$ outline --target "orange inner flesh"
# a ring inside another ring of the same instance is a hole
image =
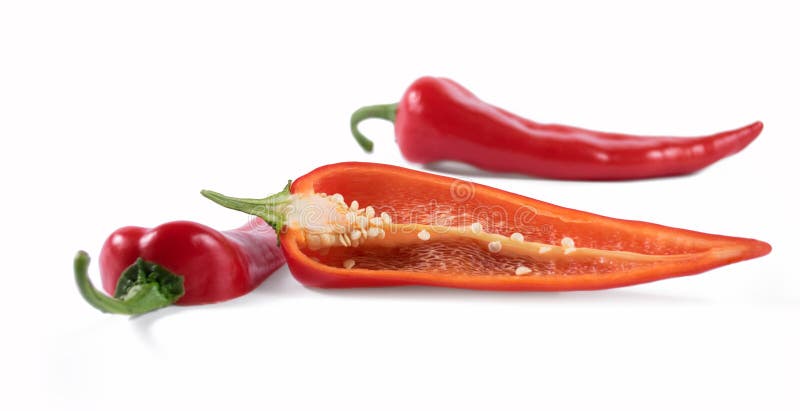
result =
[[[341,193],[347,202],[357,200],[361,206],[372,205],[377,213],[386,212],[392,217],[392,224],[387,225],[385,239],[373,238],[356,247],[334,246],[311,251],[302,241],[298,244],[304,254],[330,267],[341,268],[351,259],[356,269],[459,273],[479,275],[515,275],[520,266],[532,270],[525,275],[550,274],[579,274],[620,272],[655,265],[663,262],[695,258],[726,242],[723,237],[714,236],[644,223],[626,222],[567,209],[504,192],[462,182],[463,193],[448,179],[421,182],[404,174],[375,176],[355,173],[343,176],[346,171],[338,170],[336,174],[315,179],[311,187],[300,187],[300,192]],[[562,247],[561,243],[565,236],[573,240],[576,248]],[[495,240],[500,243],[500,250],[492,253],[487,245]],[[474,232],[469,229],[474,222],[482,224],[482,231]],[[513,232],[523,234],[524,242],[509,238]],[[417,236],[424,229],[431,237],[425,242]],[[542,245],[550,250],[540,253]]]

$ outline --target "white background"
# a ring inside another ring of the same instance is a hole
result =
[[[594,2],[522,7],[516,3],[440,4],[410,1],[349,3],[162,1],[3,2],[0,8],[0,173],[2,180],[2,338],[0,356],[1,409],[103,409],[356,409],[798,409],[800,284],[796,254],[800,74],[797,12],[769,2],[664,2]],[[226,230],[244,223],[247,217],[217,206],[199,196],[202,187],[242,196],[264,196],[319,165],[348,160],[375,161],[417,167],[401,158],[388,123],[371,120],[361,128],[375,140],[375,154],[364,154],[348,134],[348,115],[360,105],[395,102],[414,79],[426,74],[452,77],[485,100],[536,120],[630,133],[689,135],[710,133],[763,120],[765,131],[748,149],[693,176],[626,183],[564,182],[482,175],[463,177],[568,207],[722,234],[759,238],[773,244],[773,254],[696,276],[607,291],[572,293],[497,293],[429,288],[321,290],[303,288],[283,267],[249,296],[215,306],[172,308],[134,319],[102,314],[82,302],[73,283],[70,260],[80,248],[96,257],[106,236],[120,225],[151,225],[186,218]]]

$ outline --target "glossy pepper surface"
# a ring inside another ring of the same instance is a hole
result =
[[[92,288],[85,273],[89,257],[80,253],[76,260],[76,278],[84,296],[93,305],[107,313],[138,314],[170,304],[187,305],[213,303],[231,299],[249,293],[286,261],[277,244],[277,237],[273,229],[262,220],[257,219],[235,230],[219,231],[198,223],[186,221],[170,222],[151,228],[129,226],[118,229],[109,236],[102,248],[99,259],[103,290],[117,298],[116,302]],[[155,298],[136,296],[135,308],[124,302],[132,298],[131,291],[140,293],[143,286],[151,287]],[[151,302],[139,302],[143,299],[155,299]]]
[[[380,118],[395,122],[395,138],[406,160],[419,163],[428,163],[444,160],[461,161],[489,171],[518,173],[545,178],[584,180],[625,180],[688,174],[704,168],[743,149],[758,136],[764,126],[759,121],[741,128],[701,137],[652,137],[593,131],[564,125],[537,123],[481,101],[472,93],[454,81],[443,78],[423,77],[414,82],[406,91],[399,103],[364,107],[355,112],[351,119],[351,131],[365,151],[372,151],[373,143],[358,130],[358,123],[368,118]]]
[[[185,295],[175,304],[186,305],[212,303],[238,297],[254,289],[285,261],[281,252],[276,245],[276,235],[273,229],[260,220],[254,220],[242,227],[227,231],[219,231],[199,223],[184,221],[169,222],[150,229],[139,227],[123,227],[111,234],[102,248],[99,260],[103,287],[109,294],[113,293],[121,272],[139,258],[160,264],[169,270],[184,277]]]
[[[298,179],[282,192],[263,199],[237,199],[206,190],[202,194],[221,205],[262,217],[280,232],[281,244],[291,272],[304,285],[319,287],[351,287],[405,285],[426,285],[495,290],[588,290],[622,286],[699,273],[720,266],[764,255],[772,248],[759,240],[708,234],[642,222],[621,220],[561,207],[497,189],[460,180],[387,165],[364,163],[341,163],[321,167]]]

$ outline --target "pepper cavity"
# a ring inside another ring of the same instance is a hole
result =
[[[507,236],[486,230],[480,221],[454,226],[433,224],[394,223],[391,215],[384,211],[379,214],[372,204],[361,208],[358,200],[352,200],[349,205],[341,193],[332,194],[311,192],[288,194],[265,215],[271,218],[278,216],[284,227],[297,233],[301,246],[312,260],[333,268],[379,270],[401,267],[410,271],[434,271],[436,266],[445,267],[452,264],[441,260],[450,252],[463,253],[470,256],[471,263],[463,266],[462,271],[480,275],[484,274],[519,276],[576,273],[587,265],[594,264],[609,272],[624,266],[653,264],[657,260],[651,256],[586,248],[578,249],[572,237],[562,237],[559,245],[526,240],[522,233],[514,232]],[[602,262],[608,256],[618,256],[617,264],[606,264]],[[398,255],[397,250],[403,250],[410,255]],[[218,197],[206,195],[216,202]]]
[[[286,227],[301,233],[304,246],[316,261],[330,266],[351,269],[357,265],[361,268],[375,266],[371,264],[359,264],[359,253],[349,252],[336,252],[331,255],[331,248],[354,248],[371,244],[384,251],[392,248],[405,247],[436,249],[442,243],[470,240],[477,244],[482,244],[486,253],[496,254],[511,258],[525,258],[526,261],[502,270],[509,275],[547,274],[550,270],[540,270],[536,272],[524,264],[535,267],[541,265],[526,260],[533,255],[540,261],[551,260],[561,255],[571,254],[578,251],[572,238],[564,236],[560,246],[527,241],[521,233],[515,232],[508,236],[484,231],[482,223],[476,222],[461,226],[451,226],[416,224],[393,224],[391,215],[384,211],[379,214],[373,206],[360,207],[358,200],[351,201],[349,206],[341,193],[299,193],[292,195],[283,210],[286,216]],[[560,251],[549,256],[540,256],[555,248]],[[365,251],[360,255],[369,255],[375,251]]]

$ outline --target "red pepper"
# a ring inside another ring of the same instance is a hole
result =
[[[699,273],[720,266],[765,255],[772,249],[768,244],[757,240],[708,234],[642,222],[615,219],[557,206],[489,187],[393,166],[367,163],[342,163],[321,167],[298,179],[281,193],[262,199],[238,199],[203,190],[206,197],[226,207],[261,217],[277,229],[291,273],[304,285],[319,287],[347,287],[409,285],[413,284],[495,290],[588,290],[622,286]],[[356,200],[348,206],[343,199]]]
[[[489,171],[518,173],[547,178],[585,180],[624,180],[688,174],[704,168],[743,149],[759,135],[764,125],[760,121],[738,129],[701,137],[647,137],[594,131],[562,125],[536,123],[481,101],[465,88],[450,79],[423,77],[414,82],[406,91],[400,103],[362,107],[351,116],[351,131],[364,150],[372,152],[373,143],[358,131],[358,123],[367,118],[380,118],[395,122],[396,140],[405,158],[411,162],[428,163],[443,160],[461,161]]]
[[[185,221],[170,222],[151,229],[139,227],[123,227],[111,234],[103,246],[100,256],[100,268],[103,288],[117,300],[108,297],[93,289],[85,273],[88,263],[88,256],[81,252],[76,260],[76,274],[81,291],[90,303],[106,312],[136,314],[153,310],[173,303],[177,305],[193,305],[219,302],[246,294],[260,284],[286,261],[279,248],[275,231],[261,220],[255,220],[240,228],[228,231],[218,231],[201,224]],[[180,276],[182,285],[178,290],[176,276]],[[151,273],[159,273],[153,278],[149,278]],[[144,284],[150,287],[142,292]]]

